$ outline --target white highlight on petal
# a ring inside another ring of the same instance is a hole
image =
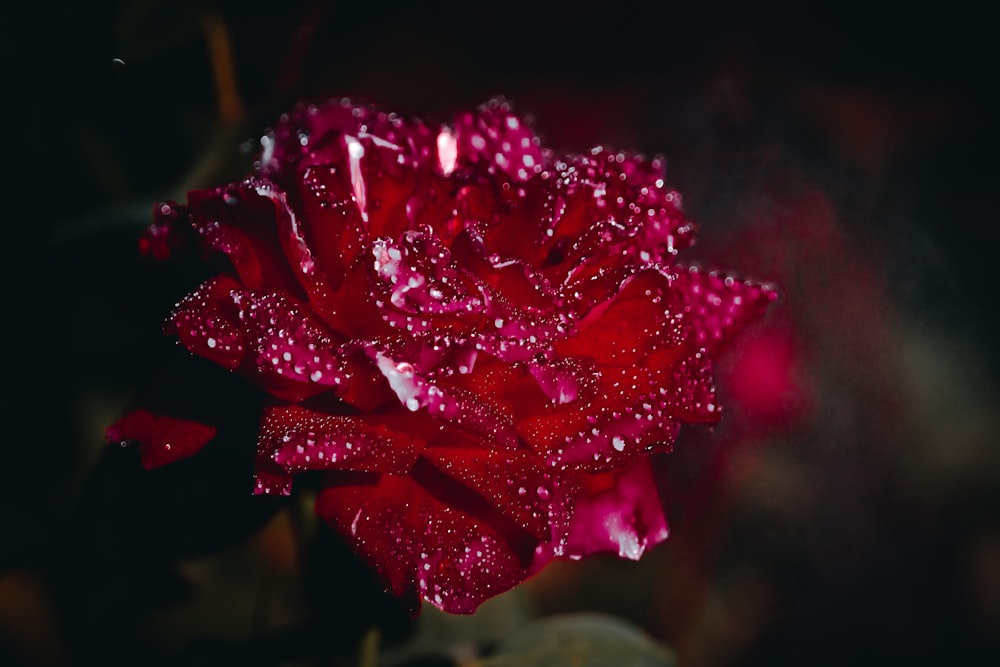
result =
[[[439,134],[437,138],[438,159],[443,173],[447,175],[451,174],[455,168],[458,154],[457,139],[449,128],[444,128]]]
[[[357,533],[357,529],[360,518],[362,514],[363,508],[359,508],[351,524],[351,534],[355,537]]]
[[[418,378],[414,376],[412,364],[399,364],[379,352],[376,356],[377,366],[402,404],[410,410],[415,411],[421,407],[422,403],[420,395],[420,388]],[[402,365],[404,372],[399,371]]]
[[[361,172],[360,161],[365,153],[364,147],[358,139],[345,134],[344,138],[347,146],[350,164],[351,181],[354,191],[355,199],[361,212],[362,219],[367,222],[365,183]]]

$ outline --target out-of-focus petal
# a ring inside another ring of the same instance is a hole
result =
[[[147,409],[139,408],[129,412],[107,429],[106,437],[109,442],[127,444],[138,443],[141,464],[148,469],[154,469],[194,455],[216,436],[217,427],[191,420],[153,413]]]

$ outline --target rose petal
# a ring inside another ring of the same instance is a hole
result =
[[[678,361],[684,356],[688,348],[687,337],[680,316],[670,310],[671,283],[667,277],[655,270],[647,270],[625,280],[615,297],[593,309],[578,325],[579,334],[556,344],[556,350],[560,357],[587,357],[595,360],[602,366],[645,368],[650,354],[659,353],[657,361],[660,365]]]
[[[439,383],[429,380],[410,361],[397,361],[372,346],[369,351],[389,385],[398,398],[400,404],[410,411],[426,410],[427,414],[437,419],[444,420],[503,447],[516,447],[517,437],[512,416],[490,403],[477,400],[478,396],[453,387],[446,391]]]
[[[543,167],[546,159],[540,147],[540,141],[523,120],[511,112],[511,106],[501,98],[496,98],[481,106],[475,113],[460,114],[453,120],[457,144],[457,162],[460,167],[483,169],[489,173],[500,172],[517,181],[526,181]]]
[[[526,450],[487,450],[448,446],[448,438],[441,438],[442,445],[425,450],[422,456],[439,470],[485,498],[506,517],[541,541],[559,541],[564,536],[551,534],[551,526],[564,526],[572,512],[572,503],[575,495],[564,490],[571,483],[558,476],[547,472],[541,459]],[[500,533],[504,532],[501,526],[494,526]]]
[[[338,346],[321,324],[294,300],[282,293],[257,293],[240,289],[229,294],[235,315],[233,323],[242,329],[247,353],[244,372],[276,397],[288,400],[300,400],[340,386],[347,377],[345,363],[338,350]]]
[[[188,192],[188,202],[192,225],[199,235],[205,248],[226,254],[243,284],[252,290],[281,290],[301,298],[302,292],[285,256],[281,251],[280,227],[277,223],[275,203],[257,192],[256,183],[252,178],[223,187]]]
[[[220,276],[205,283],[178,304],[168,321],[167,332],[178,335],[180,342],[191,351],[232,370],[247,362],[252,366],[245,372],[278,397],[297,400],[343,383],[348,373],[336,349],[342,339],[314,318],[304,306],[284,293],[256,293],[243,289],[232,279]]]
[[[109,443],[119,442],[125,444],[132,442],[138,442],[141,463],[145,469],[154,469],[194,455],[216,436],[217,427],[198,422],[166,415],[157,414],[141,408],[130,411],[106,430],[106,438]]]
[[[778,293],[774,288],[714,272],[701,271],[696,266],[678,272],[671,293],[671,306],[685,312],[685,322],[694,329],[696,343],[710,352],[716,350],[751,322],[761,317],[769,304],[777,299]]]
[[[316,103],[299,103],[290,113],[283,115],[279,122],[261,138],[261,150],[256,163],[257,173],[282,184],[295,179],[301,160],[317,150],[317,146],[332,133],[356,136],[368,134],[400,147],[404,152],[413,167],[432,169],[437,161],[436,138],[438,133],[419,120],[388,113],[370,105],[359,105],[346,98]]]
[[[601,552],[616,553],[619,557],[637,560],[649,548],[665,540],[668,534],[667,522],[651,470],[647,459],[639,459],[632,467],[624,471],[602,473],[586,476],[583,495],[576,505],[564,554],[573,559]]]
[[[269,453],[272,460],[290,473],[312,470],[336,469],[404,474],[409,471],[427,440],[439,431],[432,422],[421,429],[417,420],[407,415],[376,415],[348,416],[325,413],[293,406],[268,409],[261,429],[260,448],[262,452]]]
[[[231,370],[238,368],[245,358],[248,343],[238,319],[232,296],[234,292],[241,290],[242,286],[234,280],[225,276],[218,276],[207,281],[189,294],[176,306],[167,323],[166,332],[176,334],[181,344],[190,351]]]
[[[485,301],[481,288],[452,261],[450,250],[428,230],[411,230],[401,235],[399,239],[381,238],[375,240],[372,250],[375,272],[379,280],[380,294],[386,305],[383,316],[389,323],[409,331],[424,331],[432,327],[441,333],[468,328],[475,316],[485,312]],[[440,315],[454,316],[444,318]]]
[[[364,560],[370,564],[387,584],[387,590],[397,596],[416,614],[420,597],[449,613],[470,613],[485,600],[518,584],[528,575],[530,567],[508,542],[487,523],[471,513],[469,507],[454,508],[438,498],[441,493],[462,492],[463,487],[455,483],[454,487],[442,489],[442,474],[431,464],[418,462],[415,474],[409,477],[344,473],[333,476],[317,498],[317,513],[341,533]],[[483,499],[479,506],[488,510],[488,503]]]

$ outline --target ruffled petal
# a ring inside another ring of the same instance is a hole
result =
[[[486,310],[486,297],[481,286],[452,260],[450,250],[428,229],[405,232],[399,239],[381,238],[375,240],[372,251],[378,284],[377,293],[383,304],[382,317],[395,328],[415,333],[433,330],[441,334],[469,332]]]
[[[368,350],[401,405],[411,412],[424,411],[436,419],[443,420],[485,439],[484,446],[516,447],[517,437],[513,416],[489,402],[480,401],[476,395],[453,386],[446,389],[446,385],[427,377],[405,357],[399,361],[387,354],[387,350],[380,350],[373,346]]]
[[[679,361],[688,349],[687,333],[683,327],[681,316],[670,309],[671,284],[669,278],[654,270],[647,270],[625,280],[616,296],[591,310],[578,325],[579,334],[556,344],[556,351],[560,357],[581,357],[593,359],[601,366],[624,367],[637,370],[649,367],[649,357],[655,354],[658,367]]]
[[[270,291],[285,291],[297,297],[302,297],[302,291],[282,250],[281,227],[278,223],[274,202],[257,191],[256,184],[251,178],[247,180],[217,188],[188,192],[188,199],[191,224],[206,249],[226,254],[240,280],[248,289]]]
[[[437,130],[425,125],[422,121],[383,111],[372,105],[355,104],[348,97],[315,103],[300,102],[261,138],[261,152],[256,161],[256,170],[258,174],[282,183],[292,180],[296,177],[300,163],[304,158],[314,153],[331,134],[348,134],[354,136],[371,135],[399,147],[408,159],[408,164],[414,168],[433,169],[437,164]]]
[[[451,613],[470,613],[485,599],[512,587],[555,558],[610,552],[631,559],[667,537],[667,525],[649,464],[650,455],[671,450],[682,424],[719,420],[712,361],[715,351],[762,313],[777,294],[771,287],[675,265],[675,255],[693,242],[698,226],[685,217],[679,194],[667,185],[663,160],[599,147],[584,154],[557,155],[545,148],[529,125],[500,97],[444,126],[399,116],[346,100],[299,104],[263,136],[254,175],[228,186],[189,193],[187,205],[162,204],[140,245],[145,253],[164,260],[191,242],[228,258],[232,271],[204,283],[176,306],[166,327],[190,352],[242,375],[270,394],[258,432],[255,493],[289,494],[297,474],[322,473],[316,512],[342,535],[414,612],[423,598]],[[212,426],[136,411],[109,429],[107,436],[139,439],[144,465],[155,466],[195,452],[215,434]]]

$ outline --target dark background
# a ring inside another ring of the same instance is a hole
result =
[[[725,373],[739,367],[740,349],[720,365],[722,388],[737,404],[719,430],[693,433],[663,465],[675,535],[637,568],[598,559],[545,574],[524,589],[540,612],[594,608],[623,615],[675,647],[684,665],[816,664],[886,662],[986,664],[1000,656],[1000,469],[997,436],[997,152],[996,35],[988,17],[957,2],[927,10],[857,2],[765,3],[755,8],[714,3],[436,3],[403,9],[393,4],[287,1],[275,4],[147,1],[19,4],[2,26],[4,74],[7,374],[0,587],[0,662],[25,665],[89,663],[99,642],[122,641],[138,656],[193,635],[190,626],[161,624],[157,632],[108,628],[118,612],[90,603],[115,587],[91,590],[77,581],[92,575],[69,563],[90,558],[99,539],[80,514],[130,502],[125,492],[94,502],[95,470],[100,484],[131,488],[106,471],[102,432],[149,376],[160,323],[171,305],[195,284],[161,274],[138,257],[134,242],[156,202],[239,177],[249,169],[257,136],[301,96],[344,95],[441,121],[500,93],[533,117],[544,142],[559,150],[582,151],[597,143],[668,157],[668,180],[685,195],[686,209],[702,226],[701,241],[688,259],[719,263],[783,285],[785,297],[755,337],[775,331],[791,376],[765,418],[755,417]],[[221,43],[231,50],[236,98],[221,97],[211,45]],[[223,603],[200,616],[197,634],[210,635],[232,608]],[[252,521],[221,541],[220,549],[261,537]],[[124,587],[149,585],[132,562]],[[185,594],[198,597],[197,578]]]

